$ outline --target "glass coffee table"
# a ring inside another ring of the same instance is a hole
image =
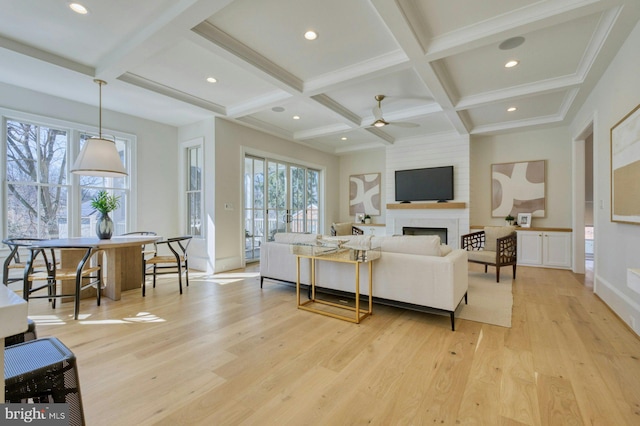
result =
[[[374,261],[380,258],[380,248],[359,248],[343,247],[338,244],[334,245],[317,244],[319,245],[293,244],[290,251],[296,256],[296,297],[298,309],[304,310],[339,319],[351,322],[358,323],[372,314],[373,305],[372,301],[373,266]],[[318,298],[316,292],[316,262],[336,262],[353,264],[355,268],[355,280],[354,284],[355,302],[355,307],[340,304]],[[311,272],[311,283],[309,300],[301,302],[300,281],[300,261],[305,258],[310,260]],[[360,309],[360,267],[363,263],[367,265],[369,275],[368,308]],[[349,311],[350,313],[343,314],[339,311]],[[323,306],[331,308],[319,309]]]

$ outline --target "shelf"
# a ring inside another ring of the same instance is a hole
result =
[[[516,226],[516,231],[531,231],[540,232],[538,231],[545,232],[572,232],[572,228],[565,228],[543,227],[533,227],[525,228]],[[484,229],[485,226],[481,225],[471,225],[469,229]],[[489,226],[506,226],[504,225],[486,225]]]
[[[404,203],[388,204],[386,205],[387,209],[402,209],[406,210],[425,209],[466,209],[466,202],[447,202],[445,203]]]

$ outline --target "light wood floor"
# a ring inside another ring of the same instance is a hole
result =
[[[295,309],[293,288],[267,281],[261,291],[255,267],[214,277],[192,277],[190,286],[181,297],[173,278],[154,289],[148,288],[146,299],[136,291],[126,292],[119,303],[104,299],[103,307],[96,307],[94,300],[82,301],[83,320],[72,321],[70,303],[53,310],[43,301],[31,301],[30,316],[36,320],[39,336],[56,336],[74,352],[78,360],[87,425],[122,425],[153,424],[180,425],[349,425],[370,423],[380,425],[593,425],[640,425],[640,340],[581,282],[585,277],[568,271],[520,267],[514,285],[513,327],[509,329],[457,319],[455,333],[450,330],[449,317],[376,306],[372,317],[357,325]],[[508,267],[502,276],[510,276]]]

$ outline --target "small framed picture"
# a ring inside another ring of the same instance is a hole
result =
[[[518,216],[517,221],[519,226],[524,228],[528,228],[531,227],[531,222],[532,214],[530,213],[518,213]]]
[[[364,223],[364,213],[356,213],[355,218],[355,223]]]

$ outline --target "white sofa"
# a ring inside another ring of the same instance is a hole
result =
[[[373,265],[373,295],[376,302],[413,309],[428,311],[434,309],[449,312],[453,331],[454,327],[454,312],[461,301],[466,298],[468,286],[468,260],[466,251],[460,249],[452,250],[449,246],[441,245],[439,236],[383,236],[379,237],[361,236],[345,236],[336,238],[349,240],[370,238],[371,247],[381,247],[381,256]],[[275,241],[264,243],[261,247],[260,272],[262,288],[264,279],[270,279],[292,283],[296,283],[296,256],[291,254],[290,243],[314,244],[319,238],[331,239],[313,234],[300,234],[280,233],[275,235]],[[355,267],[351,264],[323,261],[317,261],[316,266],[316,284],[320,291],[325,290],[354,293]],[[301,283],[308,285],[310,281],[310,261],[303,259],[301,263]],[[368,295],[368,267],[361,266],[360,274],[361,280],[360,291],[362,295]]]

